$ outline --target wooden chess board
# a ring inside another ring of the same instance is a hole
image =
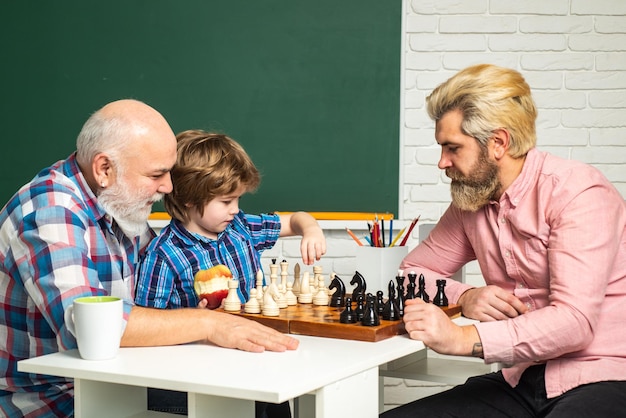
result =
[[[272,317],[259,314],[246,314],[243,309],[239,312],[229,312],[258,322],[284,333],[372,342],[378,341],[406,333],[403,320],[391,321],[380,319],[380,326],[365,326],[358,322],[354,324],[344,324],[340,322],[340,314],[345,308],[341,307],[319,306],[312,304],[299,304],[280,309],[279,316]],[[461,305],[451,305],[442,308],[450,318],[456,316],[461,312]]]

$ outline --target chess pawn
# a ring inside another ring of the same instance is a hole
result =
[[[294,279],[292,291],[297,297],[299,294],[301,289],[300,276],[300,267],[299,263],[296,263],[294,267]]]
[[[301,291],[298,297],[298,302],[302,304],[307,304],[312,302],[313,297],[310,290],[309,279],[309,272],[304,272],[301,285]]]
[[[329,295],[324,283],[324,278],[320,275],[318,279],[318,283],[319,283],[317,292],[313,299],[313,304],[319,306],[327,306],[329,303]]]
[[[340,315],[340,323],[348,324],[355,323],[358,321],[356,313],[353,311],[352,306],[352,299],[348,296],[345,301],[345,308]]]
[[[416,298],[421,299],[425,302],[430,302],[429,296],[426,292],[425,287],[425,279],[423,274],[420,274],[418,287],[419,285],[418,291],[416,295]],[[446,305],[444,306],[447,306],[447,298],[446,301]],[[444,287],[445,285],[445,279],[444,281]],[[439,281],[438,279],[437,284]]]
[[[376,309],[378,314],[381,316],[384,309],[385,304],[383,295],[384,295],[383,291],[378,290],[376,294]]]
[[[241,302],[238,295],[237,290],[239,286],[239,281],[235,279],[231,279],[228,283],[229,290],[227,296],[224,301],[224,310],[230,312],[241,311]]]
[[[448,305],[448,300],[446,295],[445,294],[445,288],[446,282],[445,278],[440,280],[436,280],[436,282],[438,290],[433,302],[436,306],[443,307],[449,306]]]
[[[357,305],[355,310],[355,314],[357,318],[357,321],[361,321],[363,319],[364,313],[364,302],[365,304],[364,295],[360,293],[357,297]]]
[[[292,306],[297,305],[298,299],[297,301],[297,296],[294,294],[293,289],[293,283],[288,281],[287,286],[287,291],[285,294],[285,298],[287,301],[288,306]]]
[[[261,312],[261,308],[257,297],[257,290],[258,289],[254,288],[250,290],[250,297],[247,303],[244,304],[244,312],[247,313],[252,314],[256,314]]]
[[[318,282],[319,284],[319,279],[323,271],[321,266],[317,265],[313,267],[314,278],[313,279],[317,286]]]
[[[278,293],[278,289],[274,284],[270,284],[264,293],[264,296],[262,310],[262,314],[265,316],[279,316],[280,309],[276,301],[279,296]]]
[[[380,321],[376,307],[375,296],[368,292],[367,296],[362,319],[361,320],[362,325],[367,326],[376,326],[380,325]]]

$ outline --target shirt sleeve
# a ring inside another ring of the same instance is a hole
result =
[[[436,280],[449,278],[466,264],[475,259],[471,244],[464,235],[462,221],[455,213],[453,208],[449,207],[427,238],[411,251],[401,263],[400,267],[406,277],[408,273],[415,272],[418,276],[423,273],[425,280],[427,293],[434,296],[437,291]],[[456,303],[461,294],[473,287],[453,280],[446,280],[446,295],[450,303]]]
[[[281,227],[279,215],[273,214],[265,214],[257,215],[245,214],[245,221],[247,224],[252,244],[256,251],[261,252],[267,249],[271,249],[276,243],[280,234]]]
[[[65,349],[76,348],[76,341],[64,325],[64,311],[76,297],[108,294],[99,281],[98,273],[90,254],[90,246],[85,237],[89,234],[89,225],[69,209],[59,206],[41,208],[24,217],[22,228],[11,245],[11,250],[26,291],[33,301],[41,317],[35,320],[34,327],[39,338],[47,338],[46,329],[56,335],[58,347]],[[130,305],[125,305],[125,313],[130,312]]]

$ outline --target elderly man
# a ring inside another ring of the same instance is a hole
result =
[[[626,314],[626,209],[623,197],[598,170],[588,165],[556,157],[536,149],[535,119],[537,114],[529,86],[517,71],[491,65],[478,65],[463,70],[435,89],[427,99],[428,114],[435,122],[435,138],[442,150],[439,166],[451,180],[452,203],[428,238],[418,245],[405,259],[399,268],[425,274],[428,292],[435,293],[435,280],[448,277],[472,259],[478,261],[487,286],[476,288],[449,280],[445,289],[450,302],[462,304],[463,315],[481,321],[475,325],[457,326],[434,305],[415,300],[406,302],[404,321],[410,337],[420,340],[438,353],[482,357],[487,363],[500,362],[507,366],[500,372],[472,378],[463,385],[389,411],[383,417],[531,417],[622,416],[626,410],[626,335],[623,331]]]
[[[297,348],[297,340],[245,319],[204,309],[159,310],[133,306],[135,267],[148,243],[155,235],[146,223],[152,204],[172,189],[169,172],[176,160],[176,138],[166,120],[153,108],[136,100],[121,100],[106,105],[87,120],[77,140],[77,150],[65,160],[45,169],[11,198],[0,214],[0,298],[3,308],[0,314],[0,412],[7,417],[65,417],[73,415],[73,382],[65,378],[19,373],[17,367],[18,360],[77,347],[63,320],[64,311],[76,297],[95,295],[114,295],[124,299],[125,328],[121,346],[152,346],[207,341],[221,346],[255,352],[266,350],[281,351]]]

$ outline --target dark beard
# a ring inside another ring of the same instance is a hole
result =
[[[486,149],[482,149],[477,161],[467,177],[457,173],[446,169],[446,175],[451,178],[451,193],[453,205],[462,210],[474,212],[486,205],[492,200],[501,186],[498,176],[499,172],[498,166],[488,158]]]

